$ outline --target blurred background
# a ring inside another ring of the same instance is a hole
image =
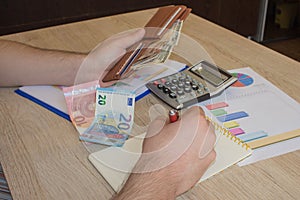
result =
[[[0,35],[4,35],[40,28],[100,17],[139,10],[144,9],[173,4],[184,4],[193,9],[193,13],[233,31],[243,36],[255,41],[284,54],[300,62],[300,0],[141,0],[115,0],[111,1],[91,0],[14,0],[0,0]]]

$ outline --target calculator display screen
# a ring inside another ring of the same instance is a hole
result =
[[[219,86],[232,76],[216,66],[212,65],[209,63],[199,63],[199,64],[191,68],[190,71],[198,76],[200,76],[201,77],[215,86]]]

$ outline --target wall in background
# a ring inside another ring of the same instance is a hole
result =
[[[190,1],[190,5],[193,9],[194,13],[207,19],[226,28],[238,33],[246,37],[255,35],[257,30],[257,26],[259,14],[260,0],[225,0],[227,1],[221,0],[196,0],[194,1]]]
[[[0,35],[2,35],[40,28],[61,24],[111,15],[121,13],[157,7],[165,5],[176,4],[185,4],[193,9],[193,13],[245,36],[252,36],[256,34],[257,23],[259,11],[259,4],[260,0],[225,0],[191,0],[187,1],[173,0],[115,0],[111,1],[89,0],[20,0],[0,0]]]
[[[111,1],[91,0],[20,0],[0,0],[0,33],[1,35],[50,26],[84,20],[121,13],[138,10],[156,7],[170,4],[171,2],[178,3],[182,1],[158,0],[115,0]]]

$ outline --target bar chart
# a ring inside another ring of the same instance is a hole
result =
[[[240,119],[249,117],[248,113],[246,111],[242,111],[227,113],[226,109],[225,108],[230,106],[228,103],[224,102],[217,102],[219,103],[210,104],[206,105],[206,108],[211,111],[211,112],[223,126],[224,127],[228,129],[230,133],[240,139],[244,142],[247,142],[258,139],[268,136],[267,132],[263,130],[259,130],[252,132],[248,132],[243,129],[244,128],[240,126],[239,121]]]

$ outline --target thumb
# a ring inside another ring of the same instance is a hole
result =
[[[160,104],[156,104],[151,106],[148,112],[151,121],[148,127],[147,136],[150,137],[151,137],[159,133],[165,125],[167,121],[167,112],[165,108],[161,105]]]
[[[146,133],[146,138],[149,138],[154,136],[158,134],[164,127],[166,125],[167,119],[165,116],[160,116],[156,117],[153,121],[151,121],[148,127],[147,134]]]
[[[118,46],[123,49],[127,49],[128,48],[142,39],[145,33],[145,30],[142,28],[132,31],[129,31],[122,33],[118,35],[114,38],[112,39],[114,40],[113,43],[117,46]]]

